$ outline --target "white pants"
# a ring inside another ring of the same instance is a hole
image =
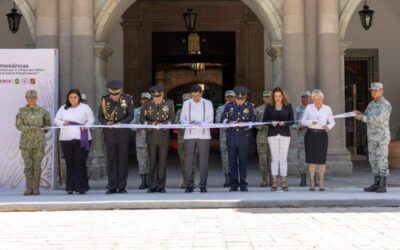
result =
[[[276,136],[268,137],[268,140],[270,148],[272,158],[271,167],[271,174],[276,177],[280,172],[280,176],[287,176],[287,163],[288,153],[290,142],[290,137],[278,135]]]

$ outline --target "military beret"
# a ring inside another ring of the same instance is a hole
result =
[[[203,91],[200,85],[196,84],[194,85],[192,85],[190,89],[191,94],[192,93],[197,92],[202,92]]]
[[[370,89],[370,90],[383,89],[383,84],[379,82],[373,82],[372,84],[371,82]]]
[[[235,92],[232,90],[227,90],[225,93],[225,97],[231,96],[234,97],[235,96]]]
[[[151,99],[151,94],[147,92],[143,92],[141,95],[141,99],[147,99],[145,98],[150,99]]]
[[[118,95],[121,91],[123,87],[123,83],[122,82],[117,80],[113,80],[113,81],[108,82],[106,86],[107,86],[108,90],[111,94]]]
[[[263,95],[262,93],[263,97],[268,97],[272,96],[272,92],[268,90],[263,91]]]
[[[26,93],[26,97],[30,97],[33,96],[37,97],[37,91],[35,90],[27,90]]]
[[[150,92],[153,97],[159,97],[163,94],[164,88],[162,85],[155,85],[151,87],[150,87],[148,91]]]
[[[237,86],[232,90],[235,92],[236,96],[236,98],[240,99],[244,99],[246,98],[248,93],[249,93],[249,89],[247,87],[243,86]]]
[[[191,94],[187,93],[184,93],[182,96],[182,100],[185,101],[191,99]]]
[[[302,97],[307,96],[311,96],[311,92],[307,90],[303,92]]]

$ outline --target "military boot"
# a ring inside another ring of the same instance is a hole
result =
[[[379,176],[375,176],[374,181],[374,183],[368,187],[365,187],[364,190],[366,192],[373,192],[377,191],[378,186],[380,185],[381,177]]]
[[[33,182],[31,177],[27,178],[29,177],[26,177],[26,191],[24,193],[25,196],[32,195],[33,193]]]
[[[33,184],[33,190],[32,194],[35,195],[40,195],[40,178],[35,178]]]
[[[146,176],[145,174],[142,174],[140,175],[141,179],[141,185],[137,188],[140,190],[142,190],[147,189],[146,184]]]
[[[228,188],[226,187],[230,187],[229,178],[229,174],[227,173],[225,173],[225,182],[223,186],[223,187]]]
[[[299,185],[299,186],[303,187],[307,186],[307,181],[305,180],[307,180],[305,172],[304,174],[302,173],[300,177],[301,177],[301,181]]]
[[[377,193],[385,193],[387,191],[386,186],[386,177],[381,177],[380,183],[379,184],[376,190]]]

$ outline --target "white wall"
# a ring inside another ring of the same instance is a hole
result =
[[[23,48],[27,44],[31,44],[33,43],[28,27],[24,18],[22,18],[19,30],[15,35],[10,31],[9,31],[7,18],[6,15],[7,13],[11,12],[11,8],[13,7],[11,0],[0,0],[0,35],[1,33],[0,40],[0,48]],[[21,14],[20,10],[17,11]]]
[[[371,9],[375,10],[373,27],[366,32],[362,27],[358,11],[354,14],[349,25],[345,40],[353,42],[351,48],[358,49],[379,49],[379,80],[384,84],[385,92],[385,97],[391,102],[392,108],[391,120],[390,127],[393,134],[400,126],[400,100],[399,96],[400,92],[400,10],[400,0],[369,0],[368,3]],[[360,5],[359,10],[362,10],[362,5]]]

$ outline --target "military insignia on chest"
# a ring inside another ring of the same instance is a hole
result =
[[[127,103],[125,99],[122,99],[121,102],[121,107],[123,108],[127,108]]]
[[[169,107],[166,105],[165,104],[162,108],[162,111],[166,113],[170,112],[169,111]]]
[[[249,113],[249,109],[247,108],[246,107],[243,111],[244,114],[248,114]]]

